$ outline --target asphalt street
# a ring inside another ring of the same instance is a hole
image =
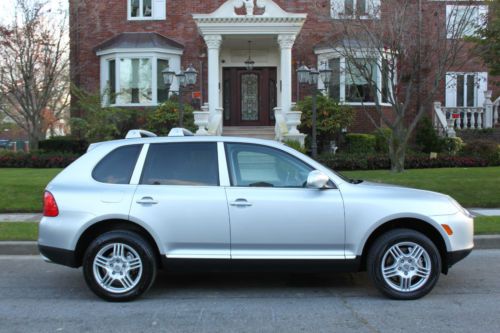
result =
[[[45,263],[37,256],[0,256],[0,332],[294,332],[500,332],[500,250],[478,250],[454,267],[448,276],[443,275],[432,293],[418,301],[394,301],[384,298],[372,287],[365,274],[242,274],[190,274],[174,275],[161,273],[155,285],[146,296],[132,303],[116,304],[101,301],[86,288],[81,271]]]

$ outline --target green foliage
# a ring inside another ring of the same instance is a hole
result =
[[[487,21],[487,25],[483,28],[478,29],[476,37],[468,37],[467,39],[476,43],[477,47],[473,49],[484,61],[489,67],[491,75],[500,75],[500,63],[499,59],[500,49],[500,1],[492,1],[489,5],[489,15],[480,19]]]
[[[450,138],[444,138],[443,141],[443,150],[449,154],[450,155],[454,156],[458,154],[462,149],[464,147],[464,143],[462,139],[458,137],[452,137],[454,138],[448,137]]]
[[[304,154],[306,154],[307,151],[305,147],[302,147],[299,141],[293,140],[285,140],[283,143],[288,146]]]
[[[376,137],[371,134],[366,134],[350,133],[345,136],[346,139],[347,149],[349,153],[363,153],[367,154],[375,152],[376,142]]]
[[[421,151],[426,153],[435,152],[441,152],[443,149],[443,139],[439,137],[436,131],[433,126],[432,121],[430,117],[424,117],[420,122],[417,128],[416,133],[416,144]]]
[[[389,149],[388,147],[392,134],[392,130],[388,128],[379,128],[381,129],[377,129],[374,133],[376,141],[375,146],[375,150],[380,153],[388,153]]]
[[[343,128],[347,128],[352,124],[354,117],[354,111],[348,106],[338,104],[335,100],[323,95],[317,95],[317,133],[318,147],[328,147],[330,141],[334,140]],[[310,137],[312,130],[312,97],[310,96],[297,103],[297,108],[302,112],[302,116],[300,128],[301,132],[306,133]]]
[[[492,165],[498,165],[500,162],[500,146],[496,142],[487,140],[475,140],[467,143],[463,148],[461,152],[462,157],[463,156],[481,158],[486,160]]]
[[[86,149],[88,148],[88,144],[86,141],[71,137],[66,137],[62,136],[60,137],[55,137],[45,140],[39,142],[39,148],[44,151],[49,152],[63,152],[68,153],[81,154],[85,153]]]
[[[86,139],[90,143],[94,142],[111,140],[124,138],[128,130],[135,128],[139,124],[144,122],[143,118],[146,111],[127,108],[122,108],[102,106],[100,94],[91,94],[79,88],[72,87],[73,94],[76,98],[78,108],[84,112],[84,118],[72,118],[71,125],[73,135]]]
[[[176,98],[172,98],[157,107],[154,111],[149,113],[147,117],[147,129],[159,135],[167,135],[172,128],[179,126],[180,109],[180,105]],[[183,127],[192,131],[196,130],[194,123],[193,108],[188,104],[184,104],[184,108]]]

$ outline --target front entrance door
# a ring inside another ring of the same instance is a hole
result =
[[[276,107],[277,91],[276,68],[256,68],[250,71],[243,68],[225,68],[223,74],[223,92],[224,126],[272,126],[274,123],[274,107]]]

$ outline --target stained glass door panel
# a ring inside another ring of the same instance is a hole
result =
[[[241,121],[257,121],[259,118],[259,75],[255,73],[241,74]]]

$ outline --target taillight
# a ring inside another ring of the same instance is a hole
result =
[[[43,208],[43,215],[47,217],[54,217],[58,216],[59,212],[57,204],[55,199],[53,195],[49,191],[45,191],[44,195]]]

